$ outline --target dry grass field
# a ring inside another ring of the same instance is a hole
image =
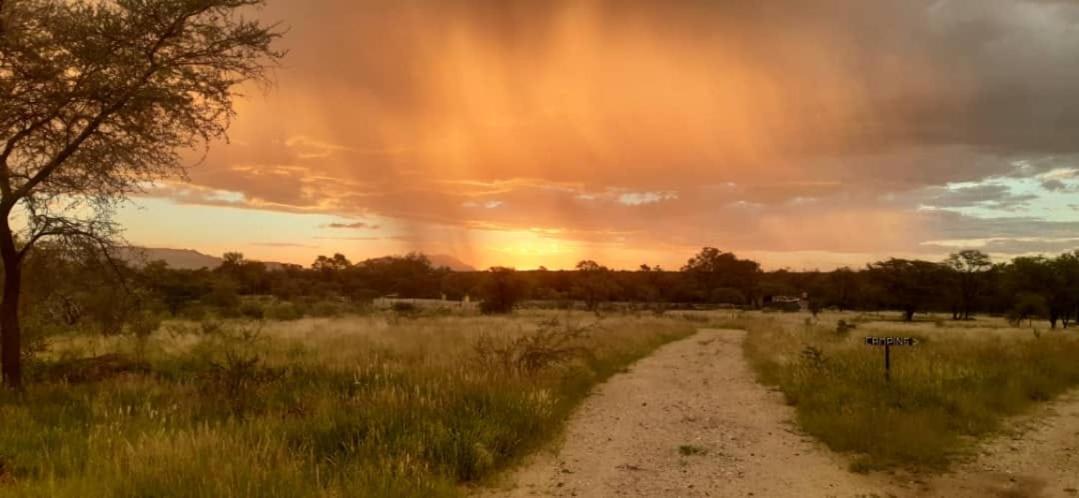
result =
[[[241,322],[170,322],[146,340],[70,338],[58,340],[33,369],[34,380],[24,394],[0,393],[0,495],[49,497],[362,496],[457,496],[463,483],[478,482],[558,434],[567,415],[594,385],[665,343],[694,333],[696,323],[685,319],[625,316],[598,319],[589,313],[524,312],[512,317],[434,316],[408,318],[390,314],[257,324]]]
[[[268,322],[216,321],[167,323],[148,338],[80,336],[58,337],[34,363],[27,392],[0,394],[0,496],[64,497],[68,496],[167,497],[226,496],[459,496],[556,438],[573,409],[601,382],[662,345],[692,335],[698,328],[723,327],[747,329],[743,352],[759,381],[782,391],[803,430],[849,458],[852,471],[898,468],[936,472],[946,470],[980,438],[997,431],[1002,421],[1079,384],[1079,338],[1071,332],[1016,328],[999,319],[898,321],[890,314],[825,313],[813,320],[806,314],[714,312],[597,315],[551,311],[523,311],[509,317],[439,314],[409,316],[392,313]],[[883,380],[882,351],[863,344],[864,336],[915,336],[922,342],[914,348],[893,348],[892,382]],[[837,332],[840,319],[856,328]]]
[[[1033,327],[1016,327],[994,317],[961,322],[932,317],[911,323],[897,321],[898,314],[825,313],[813,321],[803,314],[781,315],[748,315],[732,324],[750,330],[744,350],[760,381],[782,390],[788,403],[796,407],[799,426],[835,450],[852,454],[852,470],[860,471],[896,467],[926,470],[944,470],[973,447],[972,442],[997,430],[1005,416],[1023,413],[1037,403],[1051,399],[1079,384],[1079,335],[1072,330],[1047,330],[1045,323],[1034,322]],[[865,336],[898,336],[919,338],[917,347],[892,347],[891,382],[884,382],[883,348],[864,345]],[[838,332],[839,320],[855,325],[853,330]]]

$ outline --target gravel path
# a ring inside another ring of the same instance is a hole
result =
[[[690,338],[667,345],[597,389],[571,420],[558,455],[542,454],[510,478],[509,488],[490,495],[507,497],[546,496],[608,497],[613,496],[668,497],[726,496],[793,497],[866,495],[876,488],[867,477],[848,473],[844,461],[822,450],[807,437],[799,434],[789,423],[794,411],[782,403],[782,397],[756,383],[742,356],[741,342],[746,332],[734,330],[704,330]]]
[[[1073,391],[1026,416],[1015,419],[1009,423],[1011,430],[982,444],[978,457],[974,460],[958,466],[955,472],[930,480],[922,496],[972,496],[1029,497],[1079,497],[1079,391]]]
[[[847,460],[794,429],[794,410],[784,404],[781,395],[757,384],[743,358],[740,344],[746,332],[734,330],[704,330],[693,337],[667,345],[598,388],[570,420],[562,445],[550,451],[540,453],[497,486],[477,493],[486,498],[549,496],[606,497],[884,497],[929,496],[1076,497],[1079,486],[1079,396],[1071,395],[1018,422],[1022,432],[988,441],[976,460],[960,465],[952,475],[922,478],[901,474],[857,474],[847,471]]]

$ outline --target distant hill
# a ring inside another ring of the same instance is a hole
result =
[[[217,267],[223,262],[222,258],[204,254],[194,250],[186,249],[129,247],[121,249],[120,255],[121,258],[136,266],[141,266],[154,261],[165,261],[170,268],[178,269],[195,270],[203,268],[212,269]]]
[[[178,269],[195,270],[203,268],[212,269],[217,267],[223,262],[222,258],[201,253],[195,250],[187,249],[128,247],[121,250],[120,257],[133,265],[140,266],[153,261],[165,261],[170,268]],[[434,267],[447,267],[454,271],[464,272],[477,271],[473,267],[453,256],[444,254],[428,255],[428,257]],[[273,262],[264,262],[268,269],[275,270],[283,267],[283,263]]]
[[[426,255],[434,267],[447,267],[454,271],[461,272],[469,272],[476,271],[476,268],[451,255],[443,254],[437,254],[433,255]]]

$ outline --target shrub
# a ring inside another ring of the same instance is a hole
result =
[[[262,306],[256,303],[250,302],[246,302],[241,305],[239,309],[240,316],[248,319],[259,320],[263,319],[265,316],[265,312]]]
[[[510,340],[498,339],[486,334],[480,337],[474,348],[476,360],[482,370],[506,373],[516,375],[533,376],[546,369],[567,363],[590,352],[582,344],[588,330],[597,323],[586,327],[578,327],[569,325],[561,326],[557,320],[542,322],[536,331]]]
[[[267,318],[272,320],[287,321],[297,320],[303,317],[303,316],[298,306],[290,302],[284,302],[268,307],[265,314]]]
[[[334,317],[342,315],[344,312],[344,307],[341,303],[323,300],[313,303],[308,310],[308,314],[311,316],[323,318]]]

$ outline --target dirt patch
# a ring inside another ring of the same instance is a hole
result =
[[[1028,415],[1011,420],[1007,431],[980,444],[976,457],[956,467],[954,472],[930,480],[923,496],[1059,497],[1079,497],[1079,391],[1073,391]]]

